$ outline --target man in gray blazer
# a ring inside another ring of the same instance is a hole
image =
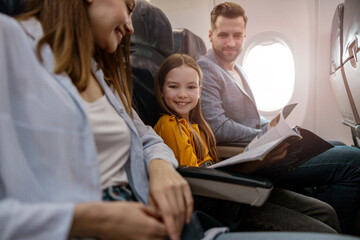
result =
[[[209,37],[212,44],[212,50],[209,50],[206,55],[199,58],[198,63],[202,70],[204,75],[203,87],[201,97],[203,115],[210,125],[218,143],[249,142],[257,135],[262,132],[261,128],[267,125],[268,121],[259,114],[257,108],[254,97],[248,83],[247,78],[241,66],[235,63],[236,59],[241,52],[246,36],[246,27],[247,17],[238,8],[232,8],[228,7],[222,11],[228,11],[230,16],[239,16],[235,18],[228,18],[218,12],[222,9],[220,7],[218,11],[213,11],[211,15],[211,30],[209,30]]]
[[[213,48],[197,60],[203,72],[203,78],[201,98],[201,105],[203,114],[213,131],[218,144],[223,143],[249,142],[257,135],[262,133],[268,122],[259,113],[245,74],[241,67],[235,62],[242,50],[246,34],[247,17],[244,10],[235,3],[223,3],[216,6],[211,13],[211,28],[208,33]],[[346,233],[351,233],[351,226],[360,207],[360,150],[354,147],[342,146],[336,146],[311,159],[296,169],[275,180],[276,186],[293,190],[297,190],[309,187],[317,187],[313,196],[332,205],[338,214],[342,231]]]

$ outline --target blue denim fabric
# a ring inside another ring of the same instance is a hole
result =
[[[340,225],[343,233],[348,233],[350,230],[360,206],[360,149],[354,147],[344,146],[336,146],[306,162],[293,171],[288,173],[275,181],[275,186],[301,192],[300,189],[309,188],[313,189],[307,194],[330,204],[335,210],[339,218]]]
[[[102,195],[102,199],[105,201],[134,201],[134,197],[132,191],[129,187],[123,186],[113,186],[108,188],[107,188],[103,191]]]

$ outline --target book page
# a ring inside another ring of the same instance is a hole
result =
[[[288,116],[289,116],[292,111],[297,105],[297,103],[292,103],[294,104],[289,104],[283,108],[282,113],[282,114],[285,120]]]
[[[265,144],[279,139],[285,136],[289,137],[290,136],[294,136],[298,135],[300,138],[300,135],[298,134],[289,127],[285,120],[283,116],[283,111],[281,111],[273,120],[272,119],[268,125],[268,129],[266,133],[264,133],[261,137],[257,137],[252,140],[245,149],[245,151],[249,151],[260,146]]]
[[[244,152],[235,156],[232,157],[209,166],[209,168],[215,168],[222,167],[235,164],[251,161],[262,159],[269,152],[277,146],[282,140],[283,139],[279,139],[272,142],[269,142],[264,145],[257,148],[255,148],[250,151]]]

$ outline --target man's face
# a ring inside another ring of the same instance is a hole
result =
[[[214,52],[220,61],[226,63],[233,63],[241,52],[243,47],[246,36],[246,28],[245,23],[243,17],[234,18],[234,19],[227,18],[223,16],[218,16],[218,17],[215,23],[215,29],[209,31],[209,38],[212,43],[212,47]]]

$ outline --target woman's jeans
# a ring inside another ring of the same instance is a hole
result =
[[[335,210],[339,218],[340,225],[343,233],[349,233],[350,230],[360,206],[360,149],[354,147],[344,146],[337,146],[313,158],[303,164],[296,169],[288,173],[275,181],[275,186],[307,194],[330,204]],[[305,188],[310,188],[310,191],[303,192]]]

